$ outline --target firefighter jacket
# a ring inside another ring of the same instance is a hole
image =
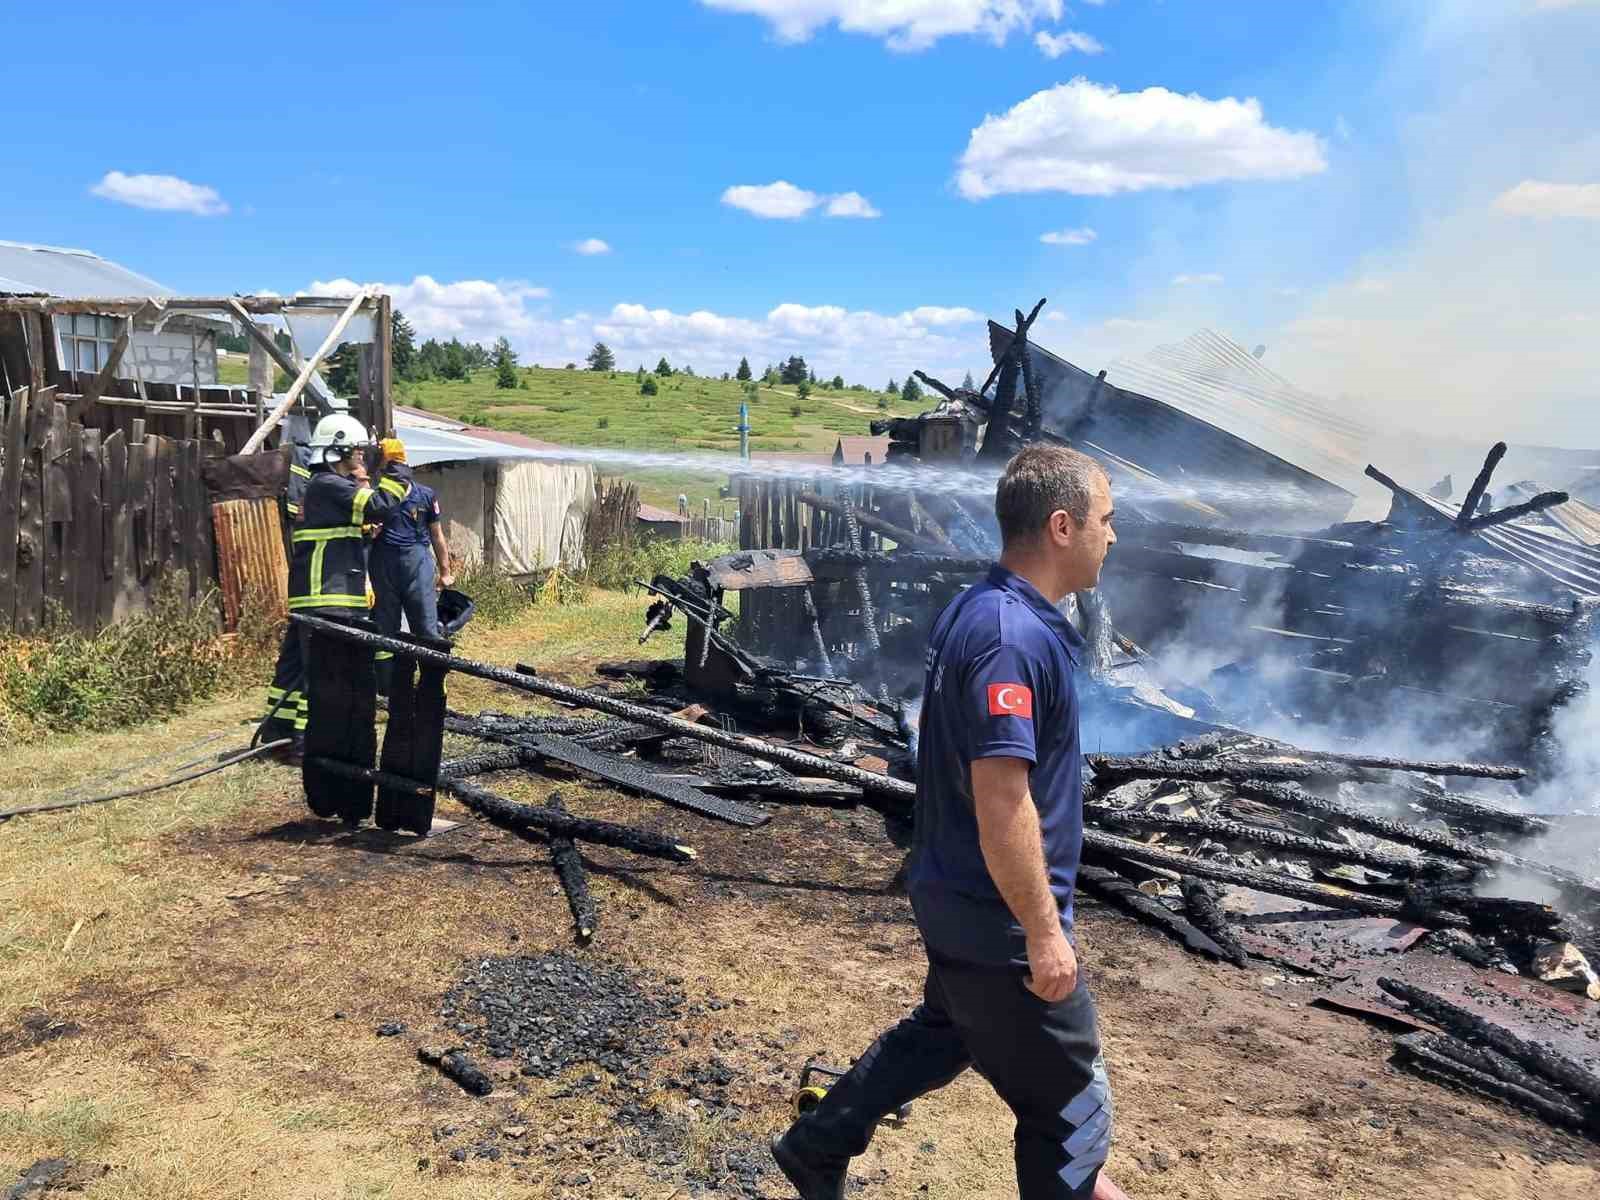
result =
[[[314,467],[303,497],[300,521],[293,527],[288,603],[290,611],[328,607],[367,609],[366,551],[362,527],[364,523],[379,523],[409,494],[410,484],[386,474],[373,486],[361,484],[326,467]]]
[[[297,443],[292,446],[289,467],[289,474],[284,497],[284,507],[290,523],[298,522],[302,511],[304,495],[312,476],[311,463],[311,452],[307,446]]]

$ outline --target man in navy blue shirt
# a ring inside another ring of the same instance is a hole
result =
[[[384,519],[370,554],[369,567],[375,598],[373,618],[382,633],[391,634],[400,632],[402,614],[411,633],[438,639],[437,585],[449,587],[453,582],[437,496],[431,488],[416,481],[406,460],[406,448],[399,438],[389,437],[379,442],[386,474],[406,484],[409,489],[402,503]],[[384,651],[377,654],[380,688],[386,692],[392,655]]]
[[[922,1005],[875,1042],[821,1102],[772,1145],[775,1159],[805,1200],[841,1200],[850,1157],[863,1153],[880,1118],[974,1067],[1016,1114],[1015,1161],[1021,1200],[1114,1199],[1125,1195],[1100,1172],[1110,1145],[1111,1103],[1092,999],[1081,982],[1072,937],[1074,888],[1083,834],[1079,709],[1074,679],[1083,640],[1056,607],[1066,595],[1094,587],[1114,536],[1109,481],[1095,460],[1062,446],[1034,446],[1013,457],[996,488],[996,509],[1003,545],[1000,563],[941,612],[930,636],[918,752],[918,793],[908,890],[930,962]]]

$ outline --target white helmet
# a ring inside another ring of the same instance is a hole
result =
[[[336,413],[323,418],[317,423],[308,446],[314,452],[320,452],[325,459],[328,451],[337,451],[342,457],[370,444],[370,438],[365,428],[354,418],[346,414]]]

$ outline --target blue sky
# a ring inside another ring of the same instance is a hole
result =
[[[1584,0],[1418,0],[1414,3],[1222,3],[1197,0],[658,0],[594,5],[300,5],[270,15],[257,4],[117,15],[115,53],[85,52],[83,7],[12,6],[5,20],[27,79],[93,77],[90,105],[57,88],[13,88],[6,127],[0,238],[90,248],[186,292],[296,290],[337,281],[386,282],[425,332],[511,337],[527,361],[559,362],[604,335],[627,362],[667,353],[711,371],[796,350],[825,370],[876,383],[913,365],[955,373],[984,366],[983,316],[1050,296],[1051,343],[1092,366],[1208,324],[1269,347],[1269,361],[1313,385],[1378,399],[1415,387],[1417,343],[1480,345],[1487,335],[1521,336],[1485,309],[1453,319],[1449,331],[1390,328],[1425,307],[1438,260],[1472,255],[1485,220],[1505,234],[1529,294],[1548,291],[1533,264],[1556,262],[1564,308],[1537,325],[1586,320],[1581,281],[1594,276],[1600,160],[1594,156],[1599,7]],[[1580,346],[1562,343],[1540,386],[1552,413],[1583,399]],[[1497,207],[1497,199],[1524,182],[1554,188]],[[576,253],[585,239],[603,240],[607,253]],[[804,216],[770,215],[787,198]],[[1384,308],[1384,329],[1358,330]]]

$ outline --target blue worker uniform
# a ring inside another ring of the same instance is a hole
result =
[[[923,1003],[868,1050],[811,1113],[799,1120],[784,1140],[813,1162],[833,1163],[863,1153],[880,1118],[972,1067],[985,1077],[1016,1115],[1015,1156],[1021,1200],[1090,1197],[1109,1150],[1112,1108],[1092,1001],[1081,968],[1075,991],[1052,1005],[1027,990],[1024,934],[990,877],[980,846],[970,766],[977,758],[1010,757],[1028,761],[1049,880],[1069,941],[1073,923],[1073,893],[1083,839],[1081,751],[1075,674],[1083,639],[1059,611],[1027,581],[997,564],[985,579],[952,601],[939,615],[930,638],[919,737],[915,838],[907,885],[929,960]]]
[[[369,557],[369,568],[376,597],[373,616],[381,632],[392,634],[400,631],[402,614],[411,633],[436,638],[440,636],[437,612],[436,570],[430,534],[441,515],[435,490],[416,482],[408,466],[396,463],[386,468],[385,475],[406,482],[410,489],[404,500],[387,514]],[[380,653],[381,661],[392,656]]]

